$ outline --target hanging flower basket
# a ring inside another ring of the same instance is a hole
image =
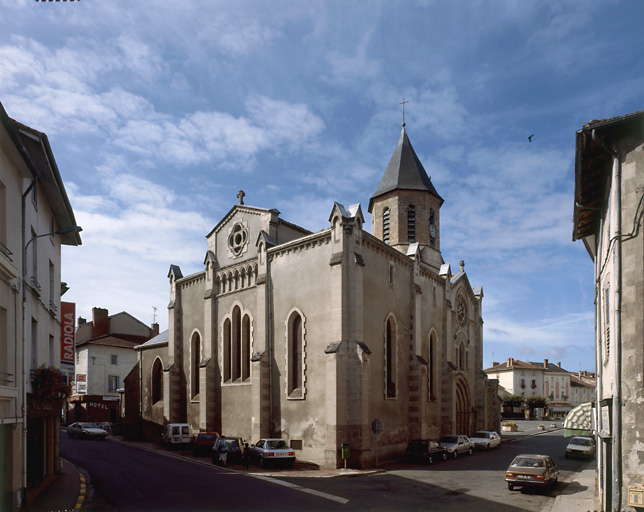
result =
[[[42,365],[32,372],[32,379],[34,394],[35,398],[42,403],[59,403],[67,399],[71,394],[71,386],[65,384],[65,378],[63,374],[57,367]]]

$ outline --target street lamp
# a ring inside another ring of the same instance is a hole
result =
[[[24,292],[24,287],[26,283],[27,263],[27,250],[29,245],[35,240],[42,237],[56,235],[60,235],[72,233],[78,233],[82,231],[82,227],[78,226],[68,226],[61,228],[56,231],[39,235],[33,236],[25,245],[23,249],[22,271],[23,283],[23,302],[26,300]]]

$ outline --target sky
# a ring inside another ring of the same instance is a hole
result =
[[[62,279],[70,288],[62,300],[76,303],[76,314],[90,320],[93,307],[107,308],[112,315],[124,310],[148,325],[156,320],[163,331],[168,326],[169,266],[179,264],[184,275],[202,271],[208,233],[237,201],[237,191],[244,189],[246,205],[279,209],[282,218],[316,232],[327,227],[333,203],[361,204],[370,231],[369,199],[379,184],[400,136],[404,97],[406,130],[413,146],[444,202],[440,212],[442,258],[456,271],[462,259],[472,286],[483,286],[484,368],[509,357],[530,361],[550,360],[570,371],[594,370],[593,264],[581,241],[572,242],[575,132],[590,120],[609,118],[644,109],[644,2],[612,0],[377,1],[373,0],[168,1],[84,0],[70,1],[0,0],[0,100],[10,117],[47,134],[78,224],[83,227],[81,247],[63,247]]]

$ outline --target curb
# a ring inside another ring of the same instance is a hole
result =
[[[140,449],[191,462],[200,464],[217,470],[256,477],[289,478],[327,478],[363,476],[381,473],[386,471],[380,468],[365,470],[344,469],[342,468],[328,470],[333,473],[324,474],[321,472],[314,474],[305,470],[292,472],[258,472],[251,470],[240,470],[227,467],[218,466],[200,459],[190,457],[164,450],[153,448],[134,442],[124,440],[110,436],[106,439],[109,441],[123,444]]]
[[[75,512],[79,512],[81,510],[86,497],[87,489],[86,480],[83,474],[79,470],[80,482],[80,488],[79,493],[74,510]],[[78,468],[77,469],[78,472]]]

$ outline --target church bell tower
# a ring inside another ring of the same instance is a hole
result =
[[[418,244],[418,251],[423,262],[438,270],[443,262],[440,250],[440,208],[444,201],[437,192],[416,154],[410,142],[403,123],[400,139],[377,190],[370,199],[368,211],[372,214],[372,234],[406,255],[413,244]]]

